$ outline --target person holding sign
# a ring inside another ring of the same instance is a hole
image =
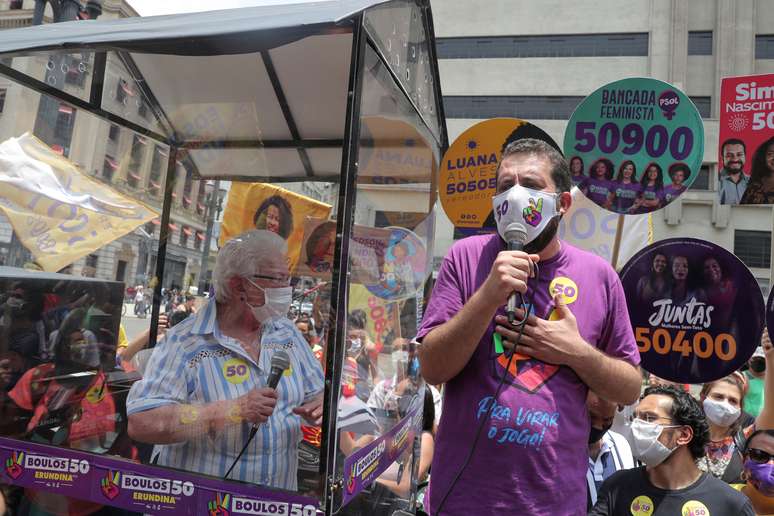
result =
[[[634,162],[630,160],[626,160],[620,166],[613,189],[608,198],[608,204],[612,210],[620,214],[632,213],[635,207],[636,201],[640,195],[643,187],[635,180],[636,168]]]
[[[739,204],[774,204],[774,136],[759,146],[754,155],[753,160],[750,180],[744,194]]]
[[[596,503],[588,516],[615,516],[629,514],[636,516],[685,515],[714,515],[755,516],[750,501],[728,485],[697,468],[696,461],[702,458],[709,435],[706,419],[699,403],[687,393],[675,386],[648,387],[636,409],[631,424],[632,452],[646,466],[617,472],[603,483]]]
[[[631,404],[640,393],[639,358],[620,281],[611,266],[599,257],[558,240],[558,221],[572,204],[570,169],[561,154],[547,143],[533,139],[521,139],[507,145],[496,170],[496,194],[492,200],[499,234],[473,236],[457,241],[444,259],[418,334],[421,371],[428,384],[445,384],[444,406],[437,437],[430,488],[430,513],[447,515],[532,514],[582,515],[586,512],[586,479],[590,425],[585,399],[589,388],[612,403]],[[531,307],[513,312],[517,320],[526,320],[522,327],[510,324],[504,309],[510,295],[519,292]],[[524,251],[509,251],[504,237],[511,223],[524,227]]]
[[[663,182],[662,169],[657,163],[653,162],[648,165],[641,179],[641,194],[635,203],[634,213],[647,213],[661,208],[663,204]]]
[[[228,241],[219,251],[213,273],[215,296],[197,312],[169,330],[153,351],[143,378],[132,386],[126,403],[130,436],[137,441],[154,444],[154,463],[223,478],[245,445],[253,427],[257,432],[228,478],[292,490],[297,486],[297,452],[301,437],[300,416],[311,425],[320,425],[324,382],[322,368],[301,334],[286,316],[291,300],[287,259],[287,245],[280,235],[264,230],[252,230]],[[275,388],[267,386],[267,380],[274,365],[273,357],[281,351],[287,355],[290,363]]]

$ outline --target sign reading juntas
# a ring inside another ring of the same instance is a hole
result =
[[[718,196],[721,204],[774,204],[774,188],[772,184],[774,177],[774,74],[723,78],[721,82],[721,94],[719,124],[719,181]]]
[[[658,241],[639,252],[620,271],[630,317],[642,359],[643,368],[659,377],[681,383],[703,383],[721,378],[735,371],[749,359],[760,341],[764,322],[764,301],[757,283],[752,274],[738,258],[721,247],[703,240],[688,238],[677,238]]]
[[[444,156],[440,170],[439,188],[442,207],[454,226],[466,236],[486,232],[497,231],[493,213],[492,200],[496,190],[496,171],[503,149],[513,141],[525,138],[533,138],[545,141],[559,150],[558,146],[548,134],[538,127],[523,120],[511,118],[497,118],[480,122],[469,128],[459,136],[449,148]]]
[[[586,196],[599,206],[621,214],[648,213],[668,205],[691,185],[699,173],[704,151],[704,132],[700,114],[689,98],[681,91],[668,83],[648,78],[629,78],[607,84],[586,97],[576,109],[567,125],[564,141],[564,149],[574,182]]]

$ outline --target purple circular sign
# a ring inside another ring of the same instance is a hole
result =
[[[645,370],[667,380],[682,383],[703,383],[721,378],[731,373],[748,361],[760,341],[764,323],[764,301],[754,276],[737,257],[711,242],[689,238],[676,238],[657,241],[636,254],[622,269],[621,276],[630,318]]]

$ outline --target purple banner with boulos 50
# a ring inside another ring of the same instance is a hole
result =
[[[415,429],[419,422],[417,418],[421,418],[422,414],[419,408],[415,408],[389,431],[359,450],[353,453],[344,460],[344,475],[345,487],[343,497],[344,506],[359,494],[363,489],[367,487],[407,450],[408,446],[413,442]],[[406,470],[403,474],[410,475],[410,471]]]
[[[629,314],[641,356],[643,369],[660,377],[674,382],[698,384],[719,379],[735,371],[749,359],[760,341],[764,324],[764,301],[757,283],[751,272],[737,257],[711,242],[689,238],[659,240],[636,254],[621,270],[621,279],[626,295]]]
[[[25,488],[27,496],[36,507],[48,513],[61,514],[64,507],[67,514],[90,514],[104,506],[115,507],[137,512],[155,514],[207,514],[211,516],[281,514],[300,516],[313,516],[318,514],[316,499],[275,491],[248,484],[226,481],[132,462],[107,456],[95,455],[80,451],[35,444],[0,437],[0,460],[3,464],[2,481]]]

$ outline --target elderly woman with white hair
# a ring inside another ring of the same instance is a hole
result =
[[[291,300],[285,240],[267,230],[252,230],[227,242],[219,252],[213,275],[215,296],[196,313],[172,328],[154,350],[142,379],[133,385],[127,401],[130,437],[138,441],[155,444],[152,461],[157,464],[222,477],[236,459],[247,440],[253,425],[258,425],[257,433],[228,478],[294,490],[297,484],[297,447],[301,438],[300,417],[314,425],[321,421],[324,378],[321,367],[301,334],[286,316]],[[275,390],[266,386],[273,353],[283,349],[290,357],[290,364]]]

